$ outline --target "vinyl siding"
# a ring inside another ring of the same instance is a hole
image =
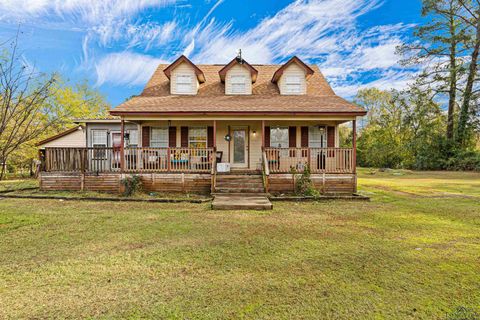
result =
[[[65,136],[56,139],[39,146],[39,148],[54,147],[78,147],[76,148],[86,147],[86,144],[85,129],[81,130],[77,130]]]
[[[279,89],[281,94],[284,95],[304,95],[307,93],[306,78],[305,71],[300,67],[296,64],[294,63],[290,65],[284,70],[284,71],[278,82]],[[290,93],[287,92],[286,79],[289,76],[299,76],[300,78],[300,84],[301,89],[300,90],[300,94],[296,94]]]
[[[251,73],[250,72],[247,68],[238,64],[234,66],[227,72],[225,79],[225,94],[230,95],[241,95],[241,94],[232,92],[232,87],[231,80],[232,76],[242,75],[245,76],[246,80],[245,93],[242,94],[246,95],[251,95],[252,93]]]
[[[185,63],[181,63],[181,64],[177,66],[173,71],[172,69],[170,80],[170,90],[171,94],[192,95],[196,95],[198,90],[199,85],[197,77],[193,68],[187,64]],[[191,88],[191,91],[187,93],[178,93],[177,90],[177,84],[176,80],[178,74],[187,74],[191,76],[193,80],[193,84]]]

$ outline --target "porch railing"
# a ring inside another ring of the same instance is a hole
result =
[[[299,172],[303,172],[308,165],[312,173],[354,173],[354,154],[352,148],[265,148],[265,155],[270,173],[289,173],[293,171]]]
[[[124,166],[123,171],[130,173],[153,172],[188,172],[209,173],[211,172],[214,155],[214,148],[155,148],[131,147],[124,149]],[[120,148],[114,148],[96,147],[94,148],[46,148],[45,151],[42,168],[48,172],[58,171],[67,172],[122,172],[121,161],[122,156]]]

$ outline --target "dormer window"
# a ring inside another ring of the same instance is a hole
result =
[[[219,75],[222,82],[225,83],[225,94],[230,95],[248,95],[252,94],[252,84],[257,80],[258,72],[254,67],[244,60],[240,56],[234,59],[219,71]]]
[[[287,75],[285,80],[286,90],[286,94],[301,94],[302,92],[302,87],[301,89],[302,83],[302,77],[299,75]]]
[[[205,76],[203,72],[196,65],[192,63],[189,59],[182,55],[174,62],[165,69],[164,68],[164,73],[170,81],[170,90],[171,94],[188,95],[193,95],[197,94],[200,84],[205,82]]]
[[[232,75],[231,78],[231,83],[232,89],[231,93],[234,94],[245,94],[246,92],[246,80],[247,80],[245,75]]]
[[[294,56],[288,62],[283,65],[275,72],[271,81],[277,84],[281,95],[303,95],[307,94],[307,79],[314,74],[314,70],[303,62],[298,58]]]
[[[176,77],[176,93],[181,94],[190,94],[194,91],[193,87],[194,83],[192,75],[188,74],[177,74]]]

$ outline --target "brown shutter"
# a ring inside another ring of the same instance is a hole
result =
[[[301,129],[301,147],[303,148],[307,148],[309,145],[308,136],[309,128],[305,126],[302,126]]]
[[[331,148],[335,147],[335,127],[332,126],[328,126],[327,129],[327,147]]]
[[[291,148],[295,148],[296,146],[296,127],[294,126],[290,126],[289,129],[289,147]]]
[[[169,147],[173,148],[176,147],[176,127],[169,127]]]
[[[143,126],[142,129],[142,147],[150,147],[150,127],[148,126]]]
[[[265,147],[269,148],[270,146],[270,128],[269,126],[265,126],[264,132],[265,134],[264,138],[265,140]]]
[[[290,126],[289,129],[289,147],[292,148],[296,148],[296,127],[294,126]],[[289,155],[290,153],[290,157],[295,157],[296,155],[296,154],[295,150],[290,150]]]
[[[188,147],[188,127],[181,127],[181,147]]]
[[[214,147],[214,138],[213,140],[214,133],[213,126],[208,126],[207,129],[207,147],[212,148]]]

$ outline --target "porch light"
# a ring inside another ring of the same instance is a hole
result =
[[[230,134],[226,134],[228,135],[225,135],[224,139],[227,141],[230,141],[231,139],[231,138]]]
[[[255,138],[256,135],[256,131],[254,129],[252,133]]]

